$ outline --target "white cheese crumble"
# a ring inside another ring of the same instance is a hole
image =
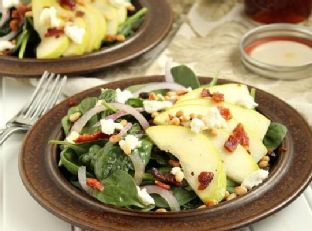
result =
[[[250,109],[253,109],[259,105],[255,102],[253,97],[249,95],[248,97],[245,96],[238,99],[237,100],[235,103],[236,104],[243,107]]]
[[[138,186],[136,186],[137,188],[138,195],[140,199],[142,202],[143,203],[146,205],[148,205],[155,204],[155,203],[154,199],[150,196],[151,195],[147,193],[146,189],[142,188],[144,189],[140,189],[140,187]]]
[[[7,50],[11,50],[11,49],[15,48],[15,46],[12,42],[8,41],[0,41],[0,52]]]
[[[173,167],[171,170],[171,174],[172,174],[174,175],[177,182],[182,182],[184,178],[185,177],[183,172],[181,168],[179,167]]]
[[[242,186],[244,186],[248,189],[250,190],[251,189],[254,187],[258,186],[260,184],[268,177],[269,173],[267,170],[260,169],[256,171],[255,171],[242,182]]]
[[[6,9],[14,7],[18,5],[19,4],[19,0],[3,0],[2,3],[2,7]]]
[[[67,136],[66,141],[73,144],[76,142],[74,142],[77,138],[78,140],[79,134],[79,133],[75,131],[72,132]]]
[[[137,137],[133,135],[127,135],[124,140],[120,140],[119,143],[120,146],[123,150],[123,148],[126,144],[131,150],[131,151],[138,147],[141,143]]]
[[[109,0],[109,2],[113,5],[117,7],[128,7],[132,5],[128,0]]]
[[[103,101],[104,100],[98,100],[95,106],[99,106],[102,105]]]
[[[39,17],[39,24],[46,27],[59,27],[61,25],[61,21],[60,18],[57,17],[57,11],[55,7],[47,7],[49,8],[44,8],[41,13]]]
[[[205,125],[206,125],[208,129],[212,129],[223,128],[226,126],[226,122],[225,120],[220,113],[220,112],[217,107],[211,107],[208,111],[207,115],[206,116]]]
[[[144,101],[143,102],[144,110],[149,113],[157,112],[158,111],[169,108],[170,107],[173,105],[172,102],[168,101],[162,101],[150,100],[146,100]]]
[[[74,25],[66,25],[64,29],[65,34],[75,43],[78,44],[82,44],[84,36],[86,32],[85,29]]]
[[[192,118],[190,125],[192,132],[197,133],[199,133],[206,127],[204,122],[201,119],[195,118],[193,120]]]
[[[116,90],[116,100],[118,103],[122,103],[122,104],[126,103],[127,100],[133,97],[133,95],[130,91],[126,90],[123,90],[122,92],[119,88],[117,89]]]
[[[102,132],[105,134],[110,135],[114,134],[115,130],[121,130],[123,129],[123,125],[119,123],[115,123],[114,120],[110,119],[102,119],[100,120],[101,128]]]

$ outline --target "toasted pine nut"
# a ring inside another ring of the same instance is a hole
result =
[[[176,116],[179,117],[183,116],[184,115],[183,111],[178,111],[177,113],[176,111]]]
[[[226,199],[226,201],[229,201],[234,199],[238,196],[234,193],[230,194]]]
[[[170,122],[170,124],[178,126],[180,125],[180,120],[179,119],[175,117],[176,118],[173,118]]]
[[[197,208],[198,209],[208,208],[207,207],[206,205],[202,205]]]
[[[207,207],[211,207],[216,205],[219,203],[215,200],[209,200],[205,203]]]
[[[111,143],[115,143],[119,142],[122,138],[119,134],[115,135],[112,135],[109,139],[109,140]]]
[[[69,120],[72,122],[74,122],[78,120],[81,116],[81,112],[76,112],[74,113],[69,116]]]
[[[263,161],[260,161],[258,165],[259,165],[260,168],[265,168],[269,166],[269,162],[267,161],[261,160]]]
[[[157,98],[156,94],[154,92],[150,92],[152,93],[149,93],[149,100],[156,100]]]
[[[117,35],[116,34],[116,39],[118,42],[122,42],[126,40],[125,36],[121,34]]]
[[[126,120],[121,120],[120,124],[123,126],[126,126],[128,123],[128,121]]]
[[[235,193],[239,196],[245,195],[248,191],[246,187],[242,186],[237,186],[239,187],[235,187],[234,192],[235,190]]]
[[[168,211],[164,208],[160,208],[156,210],[155,211],[155,212],[162,213],[164,213]]]

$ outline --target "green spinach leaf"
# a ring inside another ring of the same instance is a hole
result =
[[[91,171],[92,172],[94,172],[94,168],[95,162],[97,158],[98,153],[101,149],[102,147],[96,144],[94,145],[93,145],[89,148],[88,152],[82,155],[80,155],[79,159],[82,164],[83,165],[87,167],[87,169]]]
[[[108,103],[114,102],[116,98],[116,91],[112,89],[101,89],[101,93],[99,97],[100,100],[104,100]]]
[[[151,155],[151,151],[153,147],[153,144],[148,137],[144,137],[140,140],[141,142],[141,146],[135,149],[134,149],[131,155],[140,155],[141,159],[142,159],[145,166],[147,165],[150,160]]]
[[[226,188],[229,193],[233,193],[234,191],[234,189],[237,185],[238,187],[238,184],[232,180],[228,178],[227,179],[227,184]]]
[[[141,107],[143,107],[143,100],[139,98],[131,98],[127,100],[126,104],[130,105],[131,106],[136,108]]]
[[[270,125],[266,134],[263,141],[264,145],[270,150],[274,150],[281,144],[285,137],[287,133],[287,128],[283,125],[279,123],[273,122]]]
[[[200,87],[200,83],[197,77],[193,71],[188,67],[184,65],[180,65],[180,66],[173,67],[171,70],[172,75],[176,83],[180,84],[186,87],[190,87],[193,89],[199,88]]]

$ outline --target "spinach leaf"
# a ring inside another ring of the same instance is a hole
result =
[[[232,180],[228,178],[227,179],[227,184],[226,188],[229,193],[233,193],[234,191],[234,189],[237,185],[238,187],[238,184]]]
[[[210,82],[208,86],[211,87],[215,86],[216,85],[217,85],[218,80],[220,71],[219,73],[219,71],[217,72],[216,73],[213,78],[211,82]]]
[[[281,144],[285,137],[287,132],[287,128],[283,125],[279,123],[273,122],[270,125],[266,134],[263,141],[264,145],[270,150],[274,150]]]
[[[129,128],[128,134],[135,135],[142,134],[143,130],[142,132],[141,126],[137,123],[134,123],[131,128],[130,130]]]
[[[71,127],[71,123],[69,119],[69,116],[65,116],[61,119],[63,120],[61,121],[64,132],[66,136],[69,134]]]
[[[156,161],[157,164],[162,165],[166,165],[167,167],[169,159],[167,155],[166,156],[165,152],[160,151],[157,147],[155,147],[152,152],[151,157],[152,160]]]
[[[89,97],[84,99],[83,99],[78,106],[80,112],[83,114],[85,113],[95,106],[97,102],[97,97]]]
[[[129,157],[125,155],[118,145],[108,142],[98,153],[95,161],[94,168],[94,172],[97,178],[98,179],[103,180],[109,176],[111,174],[117,170],[122,170],[126,172],[133,169],[132,164],[132,163]]]
[[[127,88],[126,89],[132,93],[136,92],[145,86],[147,84],[137,84],[139,85],[134,85],[130,86]]]
[[[147,13],[148,9],[144,7],[138,11],[133,15],[127,18],[127,20],[119,26],[118,30],[118,34],[121,34],[127,37],[133,34],[136,29],[142,24],[143,20],[143,16]]]
[[[79,159],[82,164],[83,165],[87,167],[87,169],[91,171],[92,172],[94,172],[94,167],[95,163],[98,153],[101,149],[101,146],[100,146],[96,144],[94,145],[93,145],[89,148],[88,152],[80,156]]]
[[[199,88],[200,87],[200,83],[197,77],[193,71],[188,67],[184,65],[180,65],[180,66],[173,67],[171,70],[172,75],[176,83],[180,84],[186,87],[190,87],[193,89]]]
[[[116,91],[112,89],[101,89],[101,93],[99,97],[100,100],[104,100],[108,103],[114,102],[116,98]]]
[[[123,207],[128,207],[128,208],[133,206],[141,208],[147,207],[140,201],[135,183],[132,177],[125,171],[117,170],[111,175],[102,181],[105,188],[102,192],[96,193],[95,197],[100,201],[108,204]]]
[[[145,167],[150,160],[152,147],[153,147],[153,144],[148,137],[145,137],[140,140],[141,142],[141,146],[133,150],[131,155],[140,155],[140,156],[143,161],[143,162],[145,165]]]
[[[62,149],[68,148],[72,149],[78,156],[82,155],[88,152],[90,148],[94,145],[97,145],[104,146],[106,142],[105,140],[101,140],[86,142],[77,144],[73,144],[66,141],[51,140],[50,142],[49,140],[49,144],[55,144],[62,145],[65,147]]]
[[[143,107],[143,100],[139,98],[131,98],[127,100],[126,104],[127,104],[131,106],[136,108],[139,107]]]

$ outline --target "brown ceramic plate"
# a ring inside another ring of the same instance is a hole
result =
[[[88,96],[98,96],[100,87],[96,87],[71,97],[55,107],[36,123],[26,137],[19,160],[19,168],[22,181],[32,196],[44,207],[52,213],[68,222],[89,230],[116,231],[171,231],[176,230],[183,231],[226,230],[241,227],[270,215],[284,207],[292,201],[305,189],[312,177],[312,134],[303,118],[291,107],[279,99],[261,90],[257,90],[257,101],[259,105],[259,111],[274,121],[282,123],[288,127],[289,131],[285,141],[287,151],[278,158],[267,181],[246,195],[232,201],[221,203],[213,208],[164,213],[143,212],[115,207],[106,205],[90,197],[70,184],[65,178],[57,165],[57,161],[59,154],[55,145],[49,145],[47,141],[60,137],[61,133],[61,118],[66,114],[69,107],[69,102],[79,101]],[[139,78],[111,83],[101,86],[107,88],[124,88],[131,85],[164,80],[160,75],[148,78]],[[201,78],[201,83],[208,83],[210,78]],[[227,81],[219,81],[224,84]]]
[[[0,76],[27,77],[41,76],[44,71],[54,72],[60,74],[69,74],[69,75],[90,73],[108,67],[128,61],[141,55],[155,46],[166,36],[170,29],[173,21],[173,14],[166,0],[133,0],[134,5],[138,7],[147,7],[149,11],[145,17],[144,23],[135,34],[123,43],[110,47],[104,47],[98,51],[85,55],[73,57],[69,57],[57,59],[43,60],[31,58],[19,59],[16,57],[4,56],[0,56]]]

